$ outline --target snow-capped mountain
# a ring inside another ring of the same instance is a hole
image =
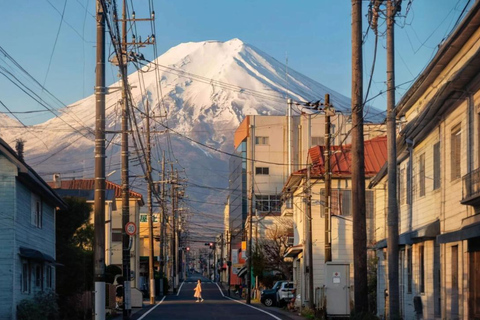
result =
[[[212,41],[179,44],[151,62],[142,62],[144,66],[129,75],[132,95],[138,125],[132,129],[142,131],[144,127],[143,111],[147,102],[154,114],[153,130],[157,132],[169,129],[171,135],[157,133],[154,140],[154,148],[166,150],[172,160],[178,159],[179,165],[185,167],[189,182],[207,187],[189,197],[217,203],[226,200],[226,194],[219,195],[218,191],[210,191],[208,187],[226,187],[228,183],[228,155],[214,150],[233,151],[233,134],[245,115],[253,114],[268,115],[284,115],[286,111],[286,97],[301,101],[321,100],[328,92],[336,109],[349,113],[351,100],[291,69],[287,71],[284,65],[260,50],[237,39],[224,42]],[[61,173],[64,178],[79,177],[93,177],[94,159],[95,96],[92,95],[61,110],[60,115],[44,123],[24,128],[15,120],[0,116],[0,127],[8,127],[10,130],[0,130],[0,136],[13,146],[18,138],[25,140],[25,160],[48,181],[53,173]],[[114,132],[120,130],[121,103],[121,92],[115,89],[120,83],[112,85],[106,98],[107,131]],[[119,152],[120,134],[108,133],[107,138],[107,173],[116,170],[118,174],[108,178],[118,183],[120,157]],[[140,172],[133,146],[130,142],[132,159],[131,169]],[[144,179],[132,179],[132,186],[138,186]],[[216,205],[215,212],[222,213],[224,208]]]

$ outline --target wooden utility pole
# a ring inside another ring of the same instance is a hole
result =
[[[330,203],[331,193],[331,173],[330,160],[331,138],[331,115],[329,94],[326,94],[325,97],[324,107],[325,113],[325,133],[324,131],[325,139],[324,161],[325,165],[324,167],[325,171],[324,173],[325,189],[325,203],[324,207],[325,209],[324,213],[325,219],[325,262],[328,262],[332,260],[331,245],[330,237],[331,229],[330,217],[331,213],[331,207]]]
[[[161,216],[159,220],[160,226],[160,265],[159,269],[160,283],[160,295],[164,294],[163,289],[164,291],[163,284],[164,273],[165,259],[165,255],[164,251],[166,239],[165,235],[166,221],[165,195],[165,189],[166,191],[165,184],[165,151],[163,151],[162,164],[162,170],[161,193]]]
[[[173,292],[176,292],[176,254],[176,216],[176,179],[175,174],[173,168],[173,164],[171,164],[171,207],[172,211],[171,215],[172,219],[171,245],[172,269],[172,282]]]
[[[151,148],[150,125],[150,113],[148,100],[146,100],[145,110],[146,114],[146,164],[147,174],[146,178],[147,182],[147,197],[149,236],[149,280],[150,284],[149,288],[150,294],[150,303],[151,305],[155,304],[155,290],[154,267],[153,269],[154,261],[154,249],[153,226],[153,221],[152,198],[152,189],[153,181],[152,177],[151,154]]]
[[[314,282],[313,271],[314,273],[313,264],[313,254],[312,231],[312,224],[311,197],[311,162],[309,162],[307,156],[307,175],[305,200],[306,204],[306,214],[305,218],[306,224],[306,250],[308,266],[305,263],[305,273],[308,273],[308,278],[309,280],[307,289],[308,291],[308,305],[310,309],[314,310],[314,287],[313,280]],[[307,152],[309,152],[311,145],[311,116],[312,115],[308,114],[307,135]]]
[[[128,134],[129,103],[128,94],[127,49],[126,3],[126,0],[123,0],[122,19],[122,41],[120,59],[120,64],[122,83],[122,122],[121,126],[122,130],[121,155],[121,169],[122,191],[122,251],[123,273],[124,282],[123,287],[124,292],[123,297],[123,319],[130,319],[131,311],[131,287],[130,244],[130,237],[126,232],[126,225],[130,222],[129,209],[129,173]]]
[[[97,38],[96,57],[96,84],[95,88],[96,104],[95,148],[95,182],[94,205],[94,270],[95,304],[95,320],[105,320],[105,178],[105,77],[105,12],[102,4],[102,0],[97,0],[96,7]]]
[[[253,252],[252,248],[253,222],[253,212],[255,207],[254,176],[255,165],[254,161],[255,153],[255,117],[256,116],[252,115],[252,123],[250,126],[250,132],[251,152],[250,159],[251,157],[250,174],[250,185],[251,189],[250,194],[250,203],[248,219],[249,223],[248,236],[248,242],[247,249],[248,253],[247,268],[247,292],[246,303],[251,305],[251,291],[252,265]]]
[[[352,0],[352,105],[352,197],[353,221],[354,271],[354,289],[355,313],[358,314],[368,311],[367,278],[367,260],[366,237],[366,220],[365,187],[364,148],[363,123],[363,86],[362,43],[362,0]]]
[[[231,246],[232,236],[230,229],[228,229],[227,232],[227,258],[228,256],[227,265],[227,271],[228,269],[227,280],[228,285],[227,288],[227,293],[230,298],[231,291],[230,293],[231,281],[231,275],[232,255],[232,250]]]
[[[402,1],[387,0],[387,30],[386,34],[387,40],[387,137],[388,159],[388,183],[387,187],[388,199],[388,232],[387,239],[388,273],[388,279],[389,307],[390,319],[400,319],[399,300],[399,283],[398,246],[399,240],[398,219],[397,198],[396,194],[397,190],[397,174],[396,151],[396,130],[395,107],[394,45],[394,22],[397,9],[397,4]]]

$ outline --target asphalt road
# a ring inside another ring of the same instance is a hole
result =
[[[155,305],[136,314],[133,318],[137,320],[152,320],[156,319],[175,320],[191,319],[199,320],[206,319],[210,320],[245,319],[251,320],[294,319],[291,317],[282,313],[276,308],[263,308],[258,305],[246,305],[243,300],[238,300],[227,297],[225,292],[215,283],[208,281],[206,278],[202,278],[202,290],[203,302],[197,302],[193,296],[198,277],[192,276],[182,283],[176,295],[169,295]]]

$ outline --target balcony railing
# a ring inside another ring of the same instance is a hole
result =
[[[463,204],[475,206],[480,205],[480,167],[462,177],[463,188],[462,189],[462,199],[461,203]]]

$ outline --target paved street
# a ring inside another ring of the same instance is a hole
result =
[[[206,278],[202,278],[202,289],[203,302],[197,302],[193,296],[198,277],[190,277],[181,286],[177,294],[167,296],[155,306],[141,311],[136,313],[132,318],[137,320],[170,319],[174,320],[185,319],[218,319],[222,320],[229,319],[246,319],[250,320],[277,319],[298,319],[298,317],[291,315],[287,315],[277,308],[266,308],[256,305],[247,305],[242,301],[233,299],[226,296],[226,292],[223,292],[220,286],[215,283],[208,281],[203,282]]]

